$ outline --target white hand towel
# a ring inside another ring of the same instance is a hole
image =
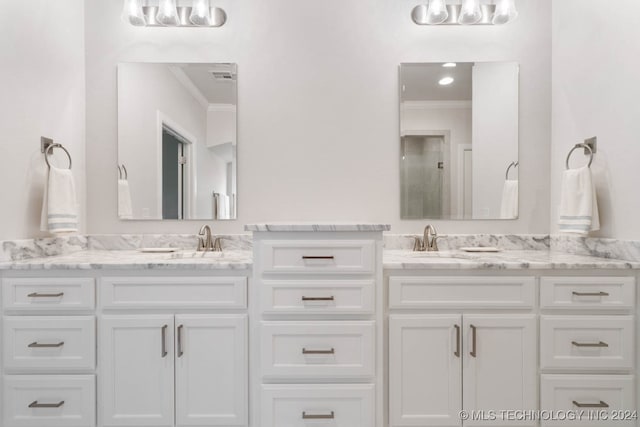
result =
[[[224,194],[219,194],[217,201],[217,219],[229,219],[230,205],[228,196]]]
[[[517,219],[519,214],[518,205],[519,201],[518,197],[519,191],[519,181],[515,180],[506,180],[503,189],[503,190],[500,219]]]
[[[585,166],[581,168],[567,170],[563,172],[562,180],[561,195],[559,214],[559,226],[560,232],[586,235],[591,231],[596,231],[600,229],[599,215],[595,187],[592,177],[590,168]]]
[[[43,202],[41,220],[41,231],[48,231],[53,234],[73,233],[78,231],[78,224],[77,203],[74,180],[71,170],[50,167],[46,181]]]
[[[118,182],[118,214],[120,219],[131,219],[133,218],[131,197],[129,184],[127,180],[119,179]]]

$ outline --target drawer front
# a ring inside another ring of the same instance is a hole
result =
[[[3,427],[93,427],[96,423],[96,415],[95,377],[91,375],[75,376],[33,376],[29,375],[15,376],[5,376],[3,399]]]
[[[553,426],[636,426],[636,419],[622,420],[611,419],[620,412],[628,411],[632,413],[636,410],[634,386],[634,377],[629,375],[543,375],[541,382],[541,410],[546,411],[553,411],[557,414],[561,411],[575,411],[576,416],[582,413],[582,419],[570,420],[542,420],[542,427]],[[596,412],[604,411],[604,415],[609,419],[588,420],[588,414],[592,411]]]
[[[94,370],[96,357],[95,352],[96,345],[95,320],[94,316],[62,317],[19,317],[5,316],[3,320],[3,358],[5,369],[12,371],[50,371],[55,374],[59,370]]]
[[[320,313],[335,314],[341,313],[346,314],[363,314],[372,313],[374,308],[374,281],[360,281],[346,280],[337,282],[333,281],[271,281],[267,280],[262,282],[260,291],[262,311],[266,313],[283,313],[296,314],[311,313],[316,314]]]
[[[634,316],[541,316],[541,337],[540,350],[541,368],[586,369],[632,369],[634,365]]]
[[[373,274],[375,270],[375,242],[366,240],[345,241],[331,240],[314,240],[312,241],[264,241],[262,249],[263,259],[262,268],[264,273],[306,273],[323,274],[342,273]]]
[[[307,427],[311,426],[352,427],[371,427],[375,425],[374,399],[374,386],[369,384],[362,385],[262,385],[262,394],[261,427]]]
[[[427,277],[393,276],[389,278],[389,304],[392,309],[452,308],[482,308],[529,309],[535,306],[535,278],[531,277]]]
[[[100,288],[101,304],[105,309],[154,308],[170,309],[179,308],[205,308],[228,309],[242,309],[247,307],[247,277],[106,277],[101,280]]]
[[[48,311],[93,310],[95,306],[95,284],[93,278],[4,278],[2,287],[3,307],[7,310],[31,312]]]
[[[265,378],[331,378],[336,379],[373,377],[375,370],[375,338],[375,322],[263,322],[261,333],[262,346],[261,357],[262,371]]]
[[[631,277],[542,277],[541,282],[541,309],[585,309],[632,310],[635,306],[635,279]]]

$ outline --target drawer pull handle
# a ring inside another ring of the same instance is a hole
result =
[[[606,402],[602,401],[598,403],[580,403],[574,400],[572,403],[573,403],[573,405],[579,408],[609,408],[609,406]]]
[[[54,293],[41,293],[36,292],[28,294],[28,297],[35,298],[56,298],[64,296],[64,292]]]
[[[65,401],[61,401],[57,403],[38,403],[38,401],[35,401],[28,405],[29,408],[59,408],[64,405]]]
[[[332,348],[329,350],[309,350],[305,348],[302,349],[302,354],[307,355],[331,355],[335,354],[335,350],[336,349]]]
[[[182,331],[184,327],[184,325],[180,325],[177,329],[177,335],[178,357],[182,357],[184,353],[183,349],[182,336]]]
[[[460,341],[461,337],[460,330],[460,326],[456,324],[454,327],[456,331],[456,349],[454,353],[455,356],[459,358],[460,356],[461,343]]]
[[[473,358],[477,357],[477,329],[474,325],[470,325],[470,326],[472,333],[472,348],[470,352],[470,356],[475,357]]]
[[[335,414],[332,410],[330,414],[308,414],[305,412],[302,413],[302,419],[335,419]]]
[[[64,342],[60,342],[56,344],[41,344],[37,342],[34,342],[28,345],[29,348],[58,348],[63,346],[64,344]]]
[[[166,347],[166,333],[168,326],[169,325],[164,325],[161,330],[161,357],[164,358],[166,357],[168,353]]]
[[[302,296],[302,301],[335,301],[335,297],[334,296],[326,297],[310,297]]]
[[[575,296],[590,297],[600,297],[609,296],[609,293],[601,291],[599,292],[580,292],[574,291],[571,293]]]
[[[581,343],[574,341],[572,341],[572,345],[576,346],[577,347],[583,347],[602,348],[609,347],[609,346],[606,342],[601,341],[597,343]]]
[[[336,258],[333,256],[302,256],[302,259],[305,260],[332,260]]]

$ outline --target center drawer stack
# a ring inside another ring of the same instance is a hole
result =
[[[255,286],[259,301],[260,319],[260,427],[301,427],[319,423],[336,427],[371,427],[376,425],[375,397],[376,383],[376,338],[375,299],[376,283],[381,277],[381,252],[377,241],[368,233],[361,233],[367,237],[344,236],[340,233],[317,233],[258,233],[265,235],[256,238]]]

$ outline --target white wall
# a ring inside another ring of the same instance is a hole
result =
[[[640,27],[638,23],[640,4],[637,0],[620,0],[609,5],[597,0],[564,0],[553,2],[553,121],[551,215],[552,231],[557,232],[557,209],[559,202],[559,186],[566,155],[573,145],[593,136],[598,136],[598,149],[592,169],[596,182],[601,219],[602,231],[594,235],[620,239],[640,240],[640,223],[637,216],[640,211],[640,142],[640,78]],[[585,164],[587,159],[577,151],[573,159],[574,165]]]
[[[0,227],[0,240],[41,236],[39,229],[44,179],[47,170],[40,149],[40,136],[50,137],[66,146],[73,157],[73,169],[78,193],[80,229],[85,230],[85,162],[84,139],[85,135],[84,48],[83,0],[31,0],[27,1],[3,1],[0,16],[0,94],[0,201],[2,208]],[[58,165],[66,164],[66,157],[60,156]]]
[[[378,0],[363,6],[362,0],[329,0],[318,2],[279,0],[220,0],[217,4],[228,10],[229,22],[219,29],[134,28],[120,21],[121,0],[86,2],[87,87],[87,141],[90,191],[88,200],[89,232],[96,233],[147,232],[194,232],[198,224],[170,222],[119,222],[116,215],[116,189],[113,169],[116,162],[116,64],[123,61],[166,61],[237,62],[239,67],[238,132],[238,221],[215,224],[215,232],[242,233],[244,223],[274,220],[354,220],[391,222],[394,232],[419,232],[426,221],[400,221],[399,197],[398,65],[402,62],[449,61],[515,61],[521,63],[521,173],[523,202],[521,219],[511,222],[433,222],[445,233],[484,232],[548,232],[548,213],[550,114],[550,20],[551,0],[519,1],[520,17],[514,24],[500,27],[422,27],[412,24],[409,14],[418,1]]]
[[[510,162],[518,162],[518,102],[519,72],[517,63],[475,63],[473,69],[473,218],[500,218],[502,198],[506,170]],[[519,168],[511,169],[510,178],[517,179]]]

